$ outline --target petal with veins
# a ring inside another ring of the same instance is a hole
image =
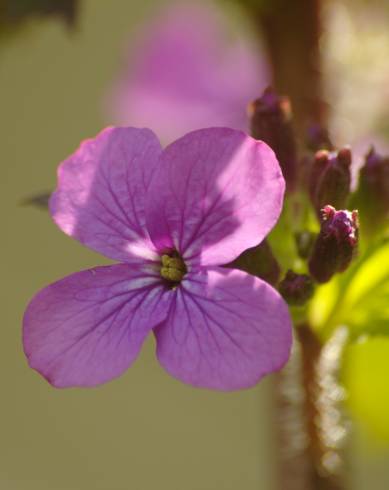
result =
[[[192,132],[168,146],[163,152],[159,166],[153,176],[147,195],[146,213],[147,227],[155,246],[160,250],[176,249],[188,265],[220,265],[231,261],[246,249],[259,244],[275,224],[281,211],[285,184],[279,165],[273,152],[265,143],[253,139],[242,132],[226,128],[210,128]]]
[[[171,304],[168,318],[154,330],[157,341],[157,355],[161,364],[170,374],[184,382],[199,387],[223,390],[234,390],[253,386],[265,375],[282,367],[288,359],[291,345],[291,321],[286,303],[274,289],[262,280],[237,270],[231,270],[215,267],[189,274],[180,287],[175,292],[175,297]]]
[[[157,164],[161,151],[160,143],[150,130],[130,128],[106,128],[95,138],[83,142],[78,150],[61,164],[58,173],[58,186],[50,201],[50,210],[54,220],[64,232],[80,241],[87,246],[111,258],[124,262],[137,262],[140,258],[152,260],[156,257],[145,229],[145,195],[153,172]]]
[[[33,299],[25,312],[23,339],[24,347],[30,366],[38,371],[53,385],[60,388],[74,386],[93,386],[104,383],[122,374],[136,358],[143,342],[150,330],[166,318],[172,294],[161,282],[159,274],[148,266],[135,268],[125,264],[100,267],[73,274],[43,289]]]

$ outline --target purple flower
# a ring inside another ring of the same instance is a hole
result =
[[[276,223],[281,210],[284,191],[284,180],[273,152],[267,145],[233,129],[215,128],[193,131],[163,150],[155,135],[148,129],[107,128],[94,139],[85,141],[59,168],[57,189],[51,197],[50,208],[54,220],[63,231],[87,246],[121,263],[75,273],[41,290],[29,304],[24,319],[24,346],[30,365],[56,387],[93,386],[106,382],[122,374],[135,360],[148,333],[153,330],[156,338],[158,360],[171,375],[194,386],[225,390],[238,389],[254,385],[266,374],[282,367],[288,358],[291,342],[291,322],[286,304],[272,287],[263,281],[242,271],[220,267],[236,258],[243,250],[259,243]]]
[[[175,4],[145,29],[137,43],[131,42],[131,54],[107,101],[107,110],[112,120],[119,124],[151,128],[167,143],[192,130],[212,126],[225,126],[248,131],[249,125],[246,110],[249,103],[268,85],[270,78],[268,65],[260,50],[247,40],[244,32],[233,41],[220,12],[210,5],[188,4]]]

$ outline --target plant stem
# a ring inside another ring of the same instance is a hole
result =
[[[342,462],[339,449],[346,431],[339,407],[343,392],[337,382],[338,370],[343,347],[347,337],[347,329],[336,329],[327,342],[322,344],[308,324],[296,326],[296,338],[294,351],[290,362],[278,376],[276,391],[279,462],[279,488],[283,490],[341,490],[345,488],[341,472]],[[320,45],[321,27],[321,0],[275,0],[263,2],[256,0],[244,0],[243,3],[264,37],[272,66],[274,87],[281,94],[290,97],[298,136],[304,140],[308,124],[315,123],[325,127],[327,122],[327,107],[323,100]]]
[[[346,433],[344,422],[339,406],[344,391],[339,387],[337,380],[341,352],[347,339],[347,329],[338,329],[330,340],[323,346],[308,326],[300,325],[297,329],[297,336],[291,360],[283,371],[279,373],[276,388],[278,440],[280,451],[278,465],[278,487],[283,490],[344,490],[340,450]]]
[[[321,22],[320,17],[320,0],[274,0],[267,2],[244,0],[252,18],[264,36],[273,70],[273,80],[275,88],[279,93],[289,96],[291,100],[297,130],[300,136],[304,134],[307,124],[314,122],[320,124],[326,125],[327,108],[322,99],[322,85],[320,43]]]

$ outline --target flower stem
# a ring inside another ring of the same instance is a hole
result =
[[[309,327],[301,324],[296,330],[297,337],[290,362],[278,376],[276,387],[277,419],[279,451],[278,487],[283,490],[341,490],[345,488],[343,481],[341,447],[347,431],[339,405],[343,397],[343,392],[337,381],[339,362],[342,350],[347,339],[347,328],[338,329],[327,343],[322,345]]]
[[[324,125],[326,122],[327,110],[322,98],[322,85],[320,43],[321,22],[320,17],[320,0],[274,0],[270,2],[265,2],[245,0],[245,4],[255,22],[264,36],[272,66],[274,86],[278,93],[287,95],[291,99],[296,127],[301,136],[304,132],[307,124],[313,122]]]
[[[307,323],[296,326],[296,339],[291,360],[278,376],[276,384],[276,398],[279,462],[278,483],[281,490],[344,490],[340,447],[346,432],[344,421],[339,406],[342,399],[342,391],[338,383],[338,372],[342,351],[347,338],[347,329],[332,330],[329,339],[323,344]],[[307,126],[313,122],[326,128],[328,108],[323,100],[320,45],[321,29],[321,0],[275,0],[268,2],[244,0],[245,5],[265,40],[273,70],[273,81],[276,91],[289,97],[292,104],[295,127],[300,138],[305,140]]]

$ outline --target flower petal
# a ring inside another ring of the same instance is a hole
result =
[[[282,367],[288,359],[291,345],[291,321],[287,305],[277,292],[268,284],[257,278],[240,271],[216,268],[191,273],[176,291],[176,296],[171,305],[168,318],[154,330],[157,340],[157,355],[161,364],[171,375],[193,386],[223,390],[233,390],[253,386],[265,375]]]
[[[84,386],[94,386],[108,381],[121,375],[136,358],[143,342],[149,331],[166,317],[171,296],[160,282],[160,277],[148,267],[132,267],[126,264],[119,264],[114,266],[99,267],[73,274],[49,286],[38,293],[29,304],[24,317],[24,328],[23,339],[25,352],[31,367],[37,370],[52,384],[57,387]]]
[[[150,258],[152,248],[145,229],[144,205],[146,192],[153,172],[161,152],[160,144],[156,137],[150,130],[130,128],[107,128],[94,138],[83,142],[78,150],[61,164],[58,173],[58,186],[50,201],[50,209],[54,220],[63,231],[89,247],[111,258],[124,262],[133,262],[139,256]]]
[[[246,249],[255,246],[262,240],[275,224],[281,211],[285,184],[279,165],[273,152],[265,143],[253,139],[242,132],[226,128],[210,128],[192,132],[167,147],[162,155],[160,164],[154,175],[148,191],[146,210],[147,227],[152,240],[159,250],[175,249],[179,251],[188,265],[220,265],[231,261]]]

